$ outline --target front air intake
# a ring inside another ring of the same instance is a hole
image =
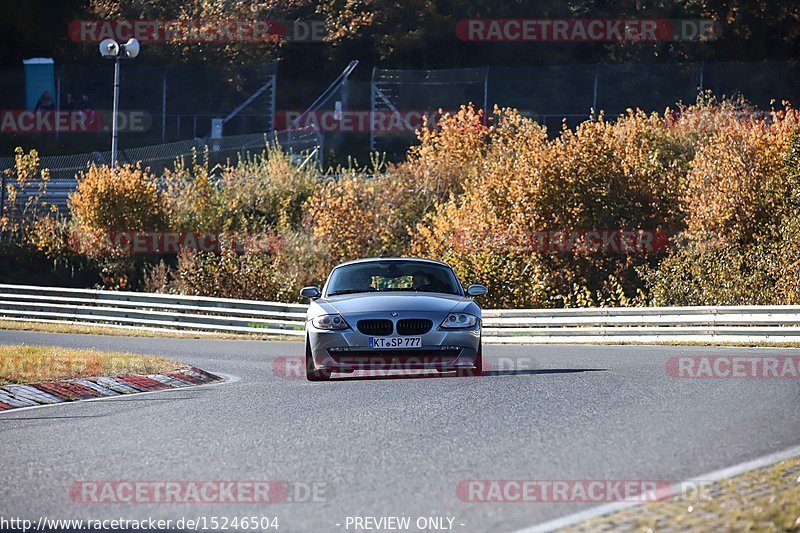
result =
[[[425,319],[402,319],[397,322],[397,333],[400,335],[421,335],[427,333],[432,328],[433,324],[431,320]]]
[[[387,336],[392,334],[393,330],[393,325],[391,320],[381,319],[370,319],[366,320],[359,320],[357,323],[357,328],[362,334],[374,336]]]

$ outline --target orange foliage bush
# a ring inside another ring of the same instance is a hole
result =
[[[134,166],[128,165],[116,167],[92,165],[86,172],[79,175],[77,189],[69,198],[69,207],[78,230],[133,231],[145,231],[165,228],[168,221],[168,212],[165,199],[158,187],[155,176],[139,165]]]
[[[22,148],[15,148],[14,167],[2,171],[7,179],[2,180],[6,189],[2,193],[3,203],[0,207],[0,232],[15,232],[26,229],[37,222],[43,216],[47,217],[53,207],[46,202],[45,198],[47,187],[50,181],[50,169],[40,168],[40,160],[37,150],[32,150],[26,154]]]
[[[299,285],[321,282],[334,263],[359,257],[416,255],[450,262],[465,283],[482,282],[490,288],[482,303],[488,307],[512,307],[736,304],[757,303],[800,303],[800,118],[792,109],[761,115],[740,100],[719,100],[705,94],[694,104],[657,114],[631,110],[611,121],[601,114],[574,128],[551,132],[512,109],[495,109],[489,118],[469,105],[418,132],[419,144],[410,149],[407,159],[375,177],[351,168],[336,170],[334,179],[319,181],[313,170],[296,168],[278,147],[235,165],[210,169],[206,162],[181,165],[165,173],[168,194],[160,192],[155,176],[139,167],[90,167],[70,199],[74,227],[83,241],[114,230],[137,231],[171,228],[177,230],[278,231],[287,243],[279,253],[247,255],[183,253],[174,270],[165,263],[148,275],[148,284],[159,289],[249,298],[294,299]],[[617,250],[546,250],[536,246],[538,234],[649,230],[671,236],[670,248],[627,253]],[[49,219],[33,225],[36,247],[50,255],[63,254],[64,225]],[[139,266],[121,260],[102,267],[106,276],[123,275],[125,284]],[[23,177],[35,170],[35,153],[18,161]]]
[[[484,123],[483,111],[470,106],[462,106],[456,114],[444,114],[433,129],[426,122],[418,132],[420,144],[410,148],[406,162],[397,171],[405,175],[407,181],[413,182],[416,188],[427,193],[437,199],[446,198],[450,193],[461,193],[465,178],[474,175],[479,168],[485,154],[486,138],[490,128]]]
[[[439,203],[462,193],[465,182],[477,172],[484,157],[485,139],[489,129],[483,122],[482,112],[471,107],[463,107],[456,115],[444,115],[434,128],[423,127],[419,132],[420,144],[410,149],[407,161],[391,167],[380,177],[368,177],[348,169],[340,170],[338,180],[330,181],[310,198],[306,205],[306,224],[314,238],[328,249],[330,266],[338,261],[368,256],[407,255],[411,241],[411,230]]]
[[[308,224],[314,239],[326,245],[331,259],[335,262],[373,255],[381,255],[384,250],[382,243],[389,240],[387,220],[385,214],[391,211],[391,206],[386,206],[385,188],[383,179],[348,176],[335,181],[330,181],[310,198],[306,204]]]
[[[122,250],[116,249],[111,238],[111,233],[117,231],[129,232],[158,230],[167,228],[169,215],[166,200],[158,186],[156,176],[140,166],[126,165],[115,167],[93,165],[84,173],[79,174],[77,189],[69,196],[69,207],[72,215],[71,228],[68,239],[70,249],[87,257],[99,260],[100,277],[104,288],[131,290],[141,274],[143,260],[142,256],[133,256]]]
[[[296,280],[297,274],[291,275],[280,269],[281,257],[260,253],[238,254],[230,250],[223,250],[219,253],[208,253],[185,250],[179,255],[175,284],[180,293],[196,295],[271,301],[290,301],[296,298]]]
[[[537,232],[595,230],[661,229],[672,233],[679,225],[681,185],[687,169],[675,155],[681,153],[682,146],[669,132],[664,117],[632,111],[615,122],[607,122],[602,115],[596,120],[584,122],[574,131],[564,128],[555,139],[549,139],[544,128],[511,109],[495,109],[492,126],[487,130],[480,153],[485,154],[463,184],[464,194],[442,204],[419,226],[411,250],[415,254],[448,260],[462,275],[471,272],[489,281],[491,305],[552,305],[576,285],[600,286],[611,276],[619,277],[631,292],[637,280],[634,267],[649,259],[645,256],[602,254],[556,254],[514,246],[529,241]],[[492,258],[480,262],[484,267],[478,270],[473,266],[475,251]],[[508,284],[501,281],[510,277],[516,281]]]
[[[786,171],[786,156],[799,123],[798,111],[789,110],[773,113],[771,122],[749,119],[731,122],[727,127],[719,129],[699,149],[689,174],[686,198],[688,215],[687,234],[692,240],[709,246],[743,244],[752,242],[760,235],[771,233],[780,222],[792,193],[793,186]]]
[[[766,117],[721,106],[714,128],[700,142],[688,177],[685,203],[687,226],[682,246],[669,254],[655,269],[643,272],[654,305],[705,305],[800,304],[800,189],[800,126],[797,112],[791,109],[776,111]]]

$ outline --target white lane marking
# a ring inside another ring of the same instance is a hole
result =
[[[670,494],[678,494],[686,484],[694,483],[696,485],[706,482],[717,481],[764,467],[795,456],[800,456],[800,445],[785,450],[777,452],[749,461],[715,471],[672,485]],[[548,532],[568,527],[584,521],[624,509],[647,504],[640,502],[617,502],[599,506],[562,517],[540,524],[517,530],[512,533],[533,533]]]
[[[208,372],[223,378],[223,381],[204,384],[200,384],[177,388],[164,389],[152,391],[145,391],[114,396],[101,397],[56,403],[16,408],[0,411],[0,416],[23,411],[48,407],[55,407],[89,402],[102,401],[112,401],[134,396],[190,390],[201,387],[208,388],[219,386],[240,381],[240,377],[233,375],[210,371]]]

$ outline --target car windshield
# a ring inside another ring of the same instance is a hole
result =
[[[388,260],[386,261],[372,261],[341,266],[334,269],[328,281],[326,292],[327,296],[356,293],[405,291],[410,292],[427,292],[462,295],[461,285],[450,267],[433,263],[409,260]]]

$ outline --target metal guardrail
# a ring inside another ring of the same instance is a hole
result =
[[[305,305],[206,297],[163,294],[14,285],[0,284],[0,318],[8,320],[39,321],[98,325],[144,329],[173,329],[214,332],[251,333],[304,336]]]
[[[761,343],[800,342],[800,306],[712,306],[706,307],[687,307],[484,310],[483,340],[494,343],[713,342],[756,342]],[[306,305],[195,296],[0,284],[0,320],[89,324],[138,329],[171,329],[210,332],[255,333],[303,337]]]
[[[489,310],[484,312],[484,340],[505,343],[547,343],[706,342],[721,343],[740,342],[767,343],[800,342],[800,306],[699,306],[695,307],[652,307],[509,310]]]

